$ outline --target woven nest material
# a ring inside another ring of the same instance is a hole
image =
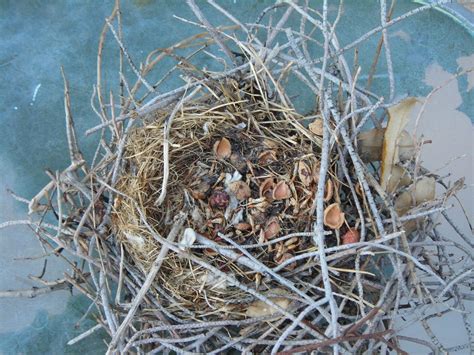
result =
[[[264,10],[256,23],[247,28],[213,1],[208,2],[238,25],[219,29],[210,26],[200,9],[190,0],[189,4],[206,31],[169,48],[152,52],[138,71],[112,23],[119,13],[118,2],[103,31],[110,30],[138,79],[132,86],[121,71],[120,113],[105,102],[100,72],[96,90],[101,123],[86,133],[101,132],[99,145],[89,165],[78,148],[70,108],[68,83],[65,79],[66,118],[71,166],[55,176],[29,203],[29,213],[41,215],[38,221],[31,221],[40,240],[57,253],[67,251],[84,263],[74,263],[74,274],[51,286],[51,290],[70,284],[97,304],[98,326],[70,341],[77,342],[103,327],[110,334],[109,353],[132,351],[222,352],[232,348],[242,352],[300,353],[315,350],[349,353],[376,352],[379,348],[400,351],[398,335],[391,320],[401,315],[401,300],[406,298],[408,310],[424,321],[428,305],[463,310],[467,284],[463,280],[472,271],[443,266],[456,264],[458,256],[445,248],[447,240],[435,231],[435,216],[446,209],[446,202],[465,185],[461,179],[448,187],[438,176],[419,165],[422,142],[404,129],[419,100],[410,98],[383,107],[383,98],[357,86],[358,74],[351,74],[333,28],[328,25],[326,8],[323,23],[311,16],[319,13],[304,9],[293,2],[285,2]],[[177,61],[154,87],[147,81],[165,57]],[[311,94],[312,110],[302,110],[288,88],[296,82],[300,94]],[[472,262],[472,242],[452,226],[464,241],[448,244]],[[172,75],[186,80],[183,86],[158,95],[156,88]],[[221,71],[211,71],[191,62],[199,54],[216,59]],[[306,20],[316,25],[325,39],[324,45],[304,34]],[[284,8],[277,26],[260,22],[270,13],[276,13]],[[324,57],[316,59],[309,56],[309,44],[324,48]],[[292,14],[298,17],[299,31],[282,27]],[[44,217],[49,213],[58,219],[57,225],[47,224]],[[287,36],[284,44],[271,44],[280,33]],[[102,36],[98,60],[100,64],[104,40]],[[472,338],[466,317],[461,320]],[[445,189],[436,196],[436,184]],[[231,30],[244,33],[244,40]],[[140,97],[142,87],[148,90]]]
[[[250,255],[267,267],[272,269],[299,254],[314,249],[309,235],[298,236],[298,232],[309,232],[314,221],[314,200],[319,174],[320,137],[304,127],[301,116],[283,103],[269,100],[270,92],[261,91],[254,77],[240,82],[233,80],[223,81],[212,88],[213,95],[207,95],[181,106],[170,123],[169,112],[160,112],[154,120],[134,130],[127,141],[124,156],[124,171],[116,188],[131,200],[137,202],[155,233],[167,237],[176,221],[176,217],[186,214],[177,245],[184,250],[192,249],[193,254],[223,272],[233,274],[243,284],[256,284],[261,291],[269,292],[278,285],[269,280],[259,281],[260,273],[247,270],[245,262],[252,260],[233,249],[226,249],[227,255],[219,255],[217,247],[228,245],[224,237],[245,248]],[[169,252],[162,265],[156,282],[174,298],[165,302],[177,305],[175,311],[180,317],[208,315],[212,314],[216,317],[237,318],[243,317],[253,299],[225,279],[215,275],[206,268],[193,264],[175,252]],[[113,226],[134,262],[146,273],[163,246],[145,226],[134,204],[119,196],[114,203]],[[295,270],[306,263],[289,262],[283,269],[285,276],[291,278],[301,274]],[[163,165],[164,128],[169,130],[169,168]],[[165,168],[169,175],[165,197],[160,204]],[[331,203],[333,194],[330,190],[326,203]],[[317,268],[307,274],[317,275]],[[267,87],[266,83],[259,78],[261,86]],[[330,244],[336,244],[335,238]]]

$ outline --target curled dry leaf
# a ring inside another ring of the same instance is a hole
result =
[[[271,163],[277,161],[277,159],[276,152],[273,150],[269,150],[262,152],[258,157],[258,161],[260,165],[266,165]]]
[[[319,118],[317,118],[311,123],[310,123],[308,127],[311,132],[319,136],[322,136],[323,134],[323,120]]]
[[[334,190],[334,185],[331,179],[329,178],[326,180],[324,198],[324,202],[326,202],[330,201],[333,196]]]
[[[313,178],[310,167],[304,162],[303,161],[299,161],[297,166],[298,176],[300,180],[305,187],[307,187],[312,183],[313,179]]]
[[[274,179],[272,178],[266,178],[260,185],[259,191],[261,197],[266,197],[267,199],[271,199],[273,195],[273,191],[275,187]]]
[[[386,190],[393,166],[399,162],[399,150],[400,138],[406,125],[409,121],[410,115],[415,105],[419,101],[413,97],[409,97],[396,105],[388,109],[389,117],[387,127],[385,131],[384,136],[382,151],[381,178],[381,187]]]
[[[387,186],[387,192],[391,193],[395,191],[396,189],[407,186],[411,184],[412,180],[410,176],[407,171],[403,167],[396,165],[392,167],[392,172],[389,178]]]
[[[345,220],[345,216],[343,212],[342,212],[338,203],[333,203],[326,208],[324,212],[324,224],[328,227],[332,229],[338,229],[343,225]]]
[[[287,199],[291,197],[291,192],[289,187],[285,181],[279,181],[275,186],[272,196],[274,200],[282,200]]]
[[[215,142],[213,149],[216,157],[220,160],[225,159],[230,157],[232,153],[231,145],[228,139],[224,137],[220,140]]]
[[[357,229],[355,228],[350,228],[342,237],[342,243],[343,245],[348,244],[356,243],[360,241],[360,235]]]
[[[264,233],[264,237],[266,241],[275,237],[280,233],[281,229],[279,222],[277,218],[271,218],[273,219],[269,220],[265,226]]]
[[[261,317],[268,316],[273,314],[277,314],[278,310],[272,306],[269,305],[265,302],[258,300],[251,303],[248,307],[246,311],[246,317]],[[290,299],[283,297],[268,297],[271,301],[281,308],[286,310],[290,304]],[[280,295],[285,295],[286,291],[282,289],[277,288],[270,291],[265,294]]]
[[[234,181],[236,182],[232,182],[229,186],[230,191],[234,194],[236,198],[240,201],[248,199],[251,195],[251,191],[250,188],[247,183],[246,183],[242,181]]]

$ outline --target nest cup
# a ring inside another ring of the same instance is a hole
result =
[[[197,98],[184,103],[171,119],[171,111],[161,111],[131,133],[126,145],[124,156],[124,169],[116,188],[123,193],[114,201],[113,226],[117,236],[134,263],[146,274],[164,245],[157,235],[166,238],[180,216],[185,216],[174,244],[183,252],[190,253],[231,278],[226,278],[208,268],[193,263],[174,251],[169,251],[155,280],[156,291],[164,290],[170,299],[162,299],[168,310],[183,318],[215,315],[216,319],[239,319],[247,316],[272,314],[275,310],[258,309],[255,298],[232,284],[232,279],[258,289],[265,294],[281,296],[279,287],[270,280],[263,280],[258,265],[252,271],[252,257],[270,269],[283,265],[281,272],[290,279],[299,275],[295,271],[299,262],[288,262],[298,254],[313,248],[310,236],[291,237],[292,233],[309,232],[314,221],[314,198],[319,175],[319,147],[320,137],[303,126],[303,117],[284,104],[267,98],[273,94],[262,90],[253,77],[246,80],[225,80]],[[129,201],[136,201],[150,226],[145,225],[136,205]],[[231,244],[242,246],[250,254],[245,256]],[[169,156],[164,156],[164,139],[169,143]],[[169,137],[163,136],[169,128]]]

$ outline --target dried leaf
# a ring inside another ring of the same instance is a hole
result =
[[[258,300],[251,303],[248,307],[246,313],[246,317],[261,317],[268,316],[274,314],[278,312],[278,310],[272,306],[269,305],[265,302]],[[269,297],[270,300],[281,308],[288,309],[290,302],[289,298],[279,297]],[[287,293],[281,289],[275,289],[271,291],[271,294],[279,294],[283,295]]]
[[[398,147],[399,161],[404,161],[412,158],[416,153],[416,145],[414,139],[413,141],[413,136],[407,131],[405,130],[401,132],[397,145]]]
[[[237,182],[232,182],[229,186],[230,191],[232,192],[239,201],[245,200],[251,196],[251,190],[249,186],[245,182],[241,181],[235,181]]]
[[[323,120],[319,118],[317,118],[311,123],[310,123],[308,127],[311,132],[319,136],[322,136],[323,134]]]
[[[304,162],[299,160],[297,170],[298,168],[298,177],[305,187],[307,187],[312,183],[313,179],[313,178],[310,167]]]
[[[432,177],[424,177],[417,181],[414,188],[415,200],[417,205],[430,201],[434,200],[435,198],[436,180]]]
[[[357,136],[358,146],[358,152],[362,160],[366,162],[378,161],[382,160],[382,151],[386,129],[384,128],[378,128],[362,132]],[[396,145],[398,149],[398,160],[403,161],[409,159],[415,154],[416,149],[416,145],[410,133],[403,129],[399,135],[398,140]]]
[[[392,166],[392,171],[387,184],[387,192],[392,193],[398,188],[404,187],[410,185],[412,181],[411,177],[410,176],[406,170],[402,167],[397,165]]]
[[[382,149],[385,130],[384,128],[378,129],[377,128],[371,130],[362,132],[358,134],[357,138],[358,148],[358,152],[361,158],[365,162],[380,161],[382,157]]]
[[[343,212],[342,212],[338,203],[333,203],[326,208],[324,212],[324,224],[328,227],[332,229],[338,229],[343,225],[345,220],[345,216]]]
[[[232,153],[230,141],[226,138],[224,137],[220,140],[215,142],[213,149],[217,159],[222,160],[230,157]]]
[[[272,196],[274,200],[282,200],[287,199],[291,197],[291,192],[289,187],[286,183],[285,181],[281,181],[276,184],[274,189],[273,192],[273,196]]]
[[[401,215],[405,214],[409,209],[418,205],[435,199],[435,190],[436,186],[435,179],[431,177],[423,177],[414,184],[413,184],[405,191],[400,194],[395,201],[395,208],[398,214]]]
[[[417,99],[413,97],[409,97],[398,104],[388,109],[389,118],[387,127],[385,131],[382,151],[381,184],[382,188],[386,190],[387,188],[388,180],[391,174],[392,168],[399,160],[399,148],[398,146],[401,134],[409,120],[411,112],[417,102]]]

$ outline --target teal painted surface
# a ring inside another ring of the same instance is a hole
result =
[[[109,15],[113,5],[113,1],[16,1],[0,0],[0,126],[2,134],[0,141],[0,172],[5,176],[3,184],[29,199],[48,180],[43,169],[60,170],[68,165],[64,124],[63,89],[59,68],[63,65],[70,83],[72,107],[80,142],[89,158],[96,143],[96,136],[86,137],[81,133],[99,121],[90,108],[90,98],[95,77],[96,55],[99,35],[105,17]],[[467,30],[441,12],[429,10],[389,29],[398,96],[427,94],[432,89],[423,83],[426,67],[436,62],[452,74],[458,71],[457,58],[473,54],[474,40]],[[14,331],[0,333],[0,353],[101,353],[104,348],[99,334],[71,348],[65,346],[66,341],[85,330],[89,321],[84,322],[79,330],[73,327],[88,305],[80,296],[71,296],[64,312],[54,316],[38,307],[32,323]],[[122,7],[125,42],[136,63],[144,60],[148,52],[158,47],[165,47],[198,32],[196,28],[172,18],[174,14],[194,20],[194,16],[181,1],[155,0],[123,1]],[[376,1],[345,0],[345,12],[338,28],[341,45],[349,43],[380,23]],[[243,22],[251,21],[259,12],[274,1],[218,1]],[[105,49],[104,64],[106,81],[113,87],[117,81],[118,47],[111,39]],[[359,61],[363,69],[361,84],[371,64],[379,36],[375,35],[359,47]],[[463,104],[459,109],[474,119],[474,96],[466,94],[467,80],[463,76],[460,80],[460,90],[464,96]],[[382,56],[378,66],[378,76],[371,87],[374,92],[387,94],[387,81],[385,74],[385,61]],[[291,93],[298,95],[302,111],[310,110],[313,101],[310,93],[293,86]],[[229,23],[206,5],[198,2],[215,25]],[[397,1],[396,16],[420,6],[409,1]],[[180,83],[175,80],[162,87],[162,92]],[[347,62],[352,63],[353,50],[346,53]],[[0,322],[7,323],[14,321],[0,316]],[[2,283],[2,275],[0,271],[0,290],[8,287]],[[335,15],[336,4],[330,8],[331,17]],[[0,268],[11,261],[0,259]],[[314,57],[321,55],[320,51],[313,48]],[[41,84],[34,101],[33,92]],[[129,69],[127,75],[133,79],[133,74]],[[0,230],[0,238],[7,235]],[[44,299],[30,302],[48,302]],[[7,203],[0,200],[0,206]]]

